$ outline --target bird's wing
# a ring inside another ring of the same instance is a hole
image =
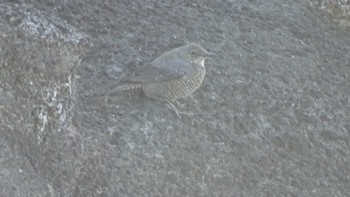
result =
[[[173,80],[184,76],[188,73],[192,71],[193,67],[192,67],[191,63],[187,62],[183,60],[171,60],[166,64],[159,64],[162,66],[156,66],[153,64],[146,65],[142,67],[135,70],[132,76],[126,78],[124,82],[141,83],[149,83],[156,82]]]

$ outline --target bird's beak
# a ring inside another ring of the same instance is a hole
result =
[[[205,57],[215,57],[217,55],[215,53],[207,52],[203,55],[205,55]]]

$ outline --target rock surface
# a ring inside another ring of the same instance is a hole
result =
[[[0,2],[0,196],[350,196],[350,34],[327,19],[323,12],[303,1],[257,0],[207,1],[99,1],[95,0],[59,1],[30,1],[19,0]],[[190,42],[197,42],[218,56],[207,61],[207,73],[203,86],[191,96],[182,100],[184,110],[194,114],[179,119],[166,103],[150,99],[138,92],[120,93],[101,98],[91,96],[115,83],[133,69],[153,60],[164,52]]]

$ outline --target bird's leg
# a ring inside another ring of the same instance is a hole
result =
[[[177,109],[174,104],[173,102],[169,101],[168,102],[178,117],[181,118],[180,114],[182,114],[191,115],[191,114],[186,112],[182,112],[178,110]]]
[[[181,107],[179,108],[184,108],[186,104],[184,103],[180,103],[179,100],[172,101],[177,104],[175,105]]]

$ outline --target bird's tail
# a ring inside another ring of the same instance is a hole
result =
[[[120,91],[126,91],[135,89],[139,89],[142,88],[141,84],[137,83],[125,83],[127,84],[122,84],[118,86],[107,89],[105,96],[106,95],[110,95]]]
[[[129,90],[142,88],[141,84],[137,83],[134,83],[130,84],[126,84],[120,85],[112,89],[110,93],[111,93],[119,91],[125,91]]]
[[[100,92],[94,94],[94,97],[102,97],[113,94],[120,91],[125,91],[129,90],[138,89],[142,88],[141,84],[131,83],[133,84],[128,83],[127,84],[123,84],[118,86],[113,86],[105,88]]]

